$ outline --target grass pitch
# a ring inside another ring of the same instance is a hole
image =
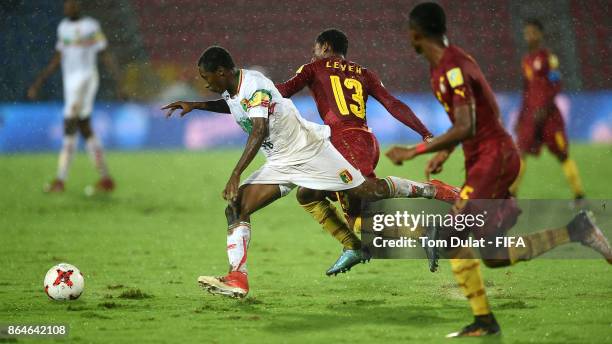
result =
[[[110,197],[86,198],[82,189],[97,179],[84,154],[77,157],[64,195],[42,195],[41,186],[55,173],[56,154],[0,156],[0,235],[2,246],[0,253],[0,324],[63,323],[70,325],[70,336],[59,341],[80,343],[99,342],[126,343],[226,343],[401,342],[429,343],[446,342],[443,336],[471,322],[469,307],[454,282],[447,262],[442,262],[440,273],[429,274],[425,260],[378,260],[335,278],[324,277],[324,270],[336,259],[341,248],[298,206],[292,194],[253,216],[253,231],[249,257],[251,292],[246,300],[238,301],[205,294],[197,287],[196,278],[202,274],[224,274],[226,270],[224,203],[220,194],[240,152],[236,151],[166,152],[110,153],[108,159],[119,189]],[[483,269],[492,305],[504,334],[487,341],[507,343],[612,342],[612,268],[602,260],[550,260],[546,258],[504,269]],[[572,153],[580,168],[588,195],[593,198],[612,198],[609,181],[612,164],[612,149],[608,146],[573,145]],[[540,159],[530,159],[521,198],[571,198],[558,163],[547,153]],[[46,270],[62,260],[78,266],[85,276],[85,292],[78,301],[61,303],[49,300],[43,292],[42,281]],[[382,157],[378,175],[394,174],[422,180],[423,158],[399,168],[392,166]],[[445,167],[441,179],[460,185],[464,174],[459,151]],[[19,342],[38,341],[19,338]]]

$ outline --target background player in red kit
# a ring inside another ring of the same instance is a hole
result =
[[[276,85],[282,96],[288,98],[306,87],[310,89],[323,122],[331,128],[331,142],[342,155],[367,178],[376,178],[375,171],[380,154],[378,141],[367,125],[366,112],[366,103],[370,94],[383,105],[392,116],[421,135],[424,140],[432,137],[430,131],[426,128],[409,107],[389,93],[375,73],[356,63],[345,59],[348,47],[348,39],[344,33],[336,29],[329,29],[320,33],[315,42],[312,62],[300,67],[293,78],[284,83]],[[344,245],[345,252],[327,274],[335,274],[349,268],[365,257],[360,257],[361,241],[349,228],[360,229],[359,212],[361,208],[361,200],[343,198],[339,193],[338,197],[346,212],[349,223],[347,228],[326,197],[330,195],[324,192],[300,188],[297,193],[298,201],[325,229]],[[439,181],[429,183],[415,183],[415,197],[421,197],[453,200],[457,198],[457,190]]]
[[[483,238],[487,240],[502,235],[513,226],[520,212],[510,196],[509,188],[518,174],[520,162],[519,153],[510,136],[504,129],[500,120],[499,109],[492,91],[475,60],[458,47],[446,44],[446,18],[443,9],[437,3],[421,3],[410,12],[410,40],[417,53],[422,54],[430,64],[431,85],[433,92],[448,114],[453,126],[448,131],[430,141],[411,147],[394,147],[386,154],[394,163],[399,164],[420,154],[431,152],[438,152],[426,167],[426,174],[440,172],[449,155],[458,144],[462,144],[465,157],[466,180],[460,193],[461,199],[456,202],[453,208],[453,213],[476,214],[486,214],[485,226],[478,228],[472,228],[468,231],[456,231],[451,228],[429,231],[441,239],[449,240],[452,236],[465,238],[471,233],[478,239]],[[501,267],[525,260],[529,260],[557,246],[573,241],[578,241],[593,248],[610,259],[612,255],[608,242],[586,213],[582,211],[566,226],[523,236],[525,247],[492,248],[488,246],[480,249],[483,260],[488,267]],[[469,301],[475,318],[473,323],[448,336],[482,336],[500,333],[500,328],[491,311],[485,291],[479,263],[470,247],[445,249],[445,254],[449,257],[453,273],[460,287]],[[428,250],[432,272],[437,268],[436,249]]]
[[[577,167],[575,163],[568,155],[568,143],[564,121],[559,110],[554,101],[561,88],[561,84],[558,57],[542,46],[544,29],[540,21],[536,19],[528,19],[525,24],[523,32],[529,51],[523,58],[522,65],[524,80],[523,103],[516,127],[517,141],[521,154],[522,159],[521,170],[517,182],[511,187],[511,192],[516,195],[523,174],[525,170],[525,155],[538,155],[543,144],[555,155],[562,164],[562,168],[573,192],[577,206],[581,206],[585,195]]]

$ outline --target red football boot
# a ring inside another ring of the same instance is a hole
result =
[[[46,184],[43,188],[43,192],[48,193],[60,193],[64,191],[65,189],[64,182],[61,180],[56,178],[50,183]]]
[[[96,191],[101,192],[110,192],[114,190],[115,186],[114,181],[109,177],[102,177],[97,183],[95,187]]]
[[[199,285],[205,290],[213,294],[217,294],[235,298],[243,298],[247,295],[249,290],[248,279],[246,274],[238,271],[233,271],[224,277],[200,276],[198,280]]]
[[[443,182],[439,180],[433,179],[428,183],[436,187],[436,191],[434,199],[440,200],[452,204],[454,204],[456,200],[460,199],[460,188],[452,186]]]

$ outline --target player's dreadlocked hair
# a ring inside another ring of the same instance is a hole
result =
[[[528,18],[527,20],[526,18],[524,25],[529,25],[534,27],[537,28],[540,32],[544,32],[544,27],[542,23],[539,19],[535,18]]]
[[[202,68],[208,72],[214,72],[220,67],[229,69],[233,69],[235,66],[234,62],[229,52],[225,48],[218,46],[210,46],[203,52],[198,62],[198,66]]]
[[[410,24],[415,26],[422,31],[424,35],[432,37],[438,37],[443,36],[446,32],[446,18],[444,10],[439,4],[431,2],[425,2],[427,3],[422,3],[414,7],[409,16]]]
[[[347,37],[345,33],[337,29],[331,28],[333,29],[327,29],[320,33],[316,39],[316,42],[320,44],[328,43],[334,52],[346,56],[348,48],[348,41]]]

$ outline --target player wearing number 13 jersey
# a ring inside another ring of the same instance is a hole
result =
[[[344,33],[336,29],[328,29],[319,34],[315,42],[312,62],[301,66],[293,78],[276,86],[283,97],[290,97],[304,88],[309,88],[316,102],[319,113],[324,123],[331,128],[331,143],[344,157],[367,178],[376,178],[375,171],[379,158],[379,144],[367,125],[366,106],[369,94],[379,101],[395,118],[421,135],[424,140],[431,137],[431,133],[414,114],[411,109],[388,92],[376,74],[359,64],[345,59],[349,41]],[[360,231],[360,220],[358,216],[361,208],[361,200],[348,198],[345,194],[337,194],[348,220],[348,225],[339,217],[323,192],[319,191],[315,192],[300,188],[297,193],[298,201],[328,232],[344,245],[345,251],[336,264],[329,270],[328,274],[343,272],[359,260],[361,242],[349,228]],[[415,183],[414,196],[441,199],[455,199],[459,191],[438,181],[430,183]]]
[[[335,29],[329,29],[320,34],[315,45],[313,61],[300,67],[293,78],[284,83],[275,86],[286,99],[308,86],[316,102],[318,111],[324,123],[332,129],[331,142],[355,167],[359,168],[363,175],[369,177],[375,177],[374,170],[378,162],[379,154],[378,142],[367,126],[366,107],[368,96],[371,95],[381,103],[395,118],[421,135],[424,140],[432,135],[429,131],[415,115],[411,109],[388,92],[375,73],[356,63],[345,59],[348,41],[344,33]]]

